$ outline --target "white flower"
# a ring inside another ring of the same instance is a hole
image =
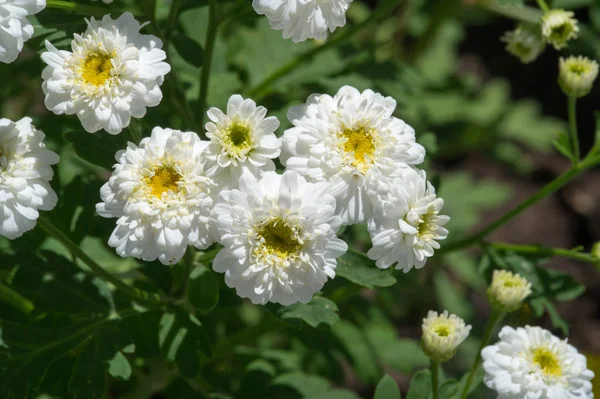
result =
[[[548,331],[538,327],[513,328],[505,325],[499,333],[500,342],[494,345],[488,346],[482,350],[483,366],[485,371],[484,382],[490,388],[498,392],[498,399],[593,399],[591,380],[595,374],[587,369],[586,358],[565,340],[561,340]]]
[[[107,14],[99,22],[92,18],[88,23],[88,28],[83,36],[76,35],[72,43],[72,52],[57,49],[46,40],[47,52],[42,53],[42,58],[48,65],[42,73],[46,107],[56,114],[77,115],[86,131],[93,133],[103,129],[112,134],[118,134],[130,124],[131,117],[140,118],[144,116],[147,108],[158,105],[163,97],[160,88],[166,74],[170,71],[170,66],[164,62],[166,55],[162,49],[162,42],[156,36],[139,34],[141,26],[131,13],[125,13],[114,21]]]
[[[471,327],[470,325],[466,325],[463,319],[453,314],[449,315],[446,311],[439,315],[434,311],[429,311],[427,317],[423,319],[422,330],[422,347],[427,356],[438,362],[444,362],[449,360],[455,355],[457,347],[468,337]]]
[[[257,304],[272,302],[288,305],[298,302],[305,303],[310,301],[314,293],[320,290],[328,278],[335,278],[336,259],[347,251],[347,244],[334,235],[341,224],[340,218],[335,216],[335,200],[327,191],[327,185],[307,183],[304,178],[293,171],[285,171],[282,176],[272,172],[265,172],[260,180],[249,174],[244,174],[239,180],[239,190],[223,191],[211,215],[221,243],[224,247],[213,260],[213,270],[225,274],[225,281],[228,286],[236,289],[238,295]]]
[[[57,154],[45,148],[44,139],[44,134],[33,126],[30,118],[24,118],[16,122],[5,119],[0,119],[0,235],[13,239],[34,228],[39,215],[38,210],[48,211],[54,208],[57,202],[57,197],[49,183],[53,176],[51,165],[58,163],[59,159]]]
[[[542,33],[545,40],[557,50],[559,50],[567,46],[569,40],[577,38],[579,30],[578,21],[574,18],[574,13],[571,11],[567,11],[560,9],[554,9],[544,14],[541,18]]]
[[[529,63],[534,61],[544,50],[546,45],[542,37],[540,26],[520,23],[515,30],[506,32],[501,39],[506,43],[506,50],[518,58],[524,63]]]
[[[371,216],[377,197],[389,190],[392,178],[410,165],[415,165],[424,161],[425,149],[415,142],[414,130],[403,121],[392,116],[396,106],[395,100],[367,90],[362,93],[350,86],[343,86],[334,97],[327,95],[311,95],[305,105],[290,108],[288,117],[295,127],[287,130],[284,134],[281,160],[288,169],[294,170],[312,181],[329,181],[331,186],[331,193],[337,200],[337,214],[341,215],[344,224],[361,223]]]
[[[196,133],[184,132],[156,127],[149,138],[144,138],[138,146],[129,142],[128,149],[117,152],[115,169],[109,181],[101,188],[101,197],[103,202],[96,205],[96,210],[101,216],[109,218],[118,218],[117,225],[109,240],[109,244],[121,257],[132,256],[149,262],[158,258],[163,264],[172,264],[180,260],[189,244],[203,250],[212,244],[209,215],[213,205],[212,192],[215,183],[204,171],[199,158],[207,143],[200,140]]]
[[[275,165],[272,160],[280,155],[281,142],[274,134],[280,123],[276,117],[266,117],[267,110],[261,106],[257,107],[255,102],[249,99],[244,99],[239,95],[234,95],[229,98],[226,115],[217,108],[212,108],[208,111],[208,115],[212,122],[206,124],[207,137],[212,141],[203,156],[206,161],[207,170],[214,171],[216,181],[221,189],[231,189],[236,188],[242,173],[247,172],[259,178],[262,171],[275,171]]]
[[[518,310],[521,306],[523,302],[531,293],[531,283],[519,275],[506,270],[494,270],[492,281],[487,291],[488,297],[493,307],[503,312],[512,312]]]
[[[558,82],[564,93],[569,96],[573,96],[578,98],[587,95],[591,90],[599,72],[599,67],[597,62],[586,57],[580,56],[571,56],[565,59],[561,57],[559,61],[559,77]]]
[[[0,0],[0,62],[5,63],[10,63],[14,61],[22,50],[25,41],[29,40],[32,36],[34,32],[33,27],[26,17],[38,13],[46,7],[46,0]]]
[[[346,23],[346,13],[352,1],[353,0],[253,0],[252,4],[256,12],[267,17],[272,28],[283,31],[283,37],[287,39],[291,37],[294,42],[302,42],[309,38],[311,39],[324,40],[327,36],[327,31],[333,32],[338,27],[343,27]]]
[[[434,250],[440,248],[438,241],[447,238],[448,231],[443,227],[449,220],[449,216],[439,215],[444,203],[442,198],[437,198],[434,187],[427,181],[425,172],[412,169],[404,169],[401,177],[394,181],[393,189],[386,198],[382,198],[380,203],[377,207],[373,218],[368,220],[368,229],[374,246],[367,253],[370,259],[376,260],[377,268],[387,268],[397,263],[396,269],[407,272],[414,267],[418,269],[424,266],[428,257],[433,256]]]

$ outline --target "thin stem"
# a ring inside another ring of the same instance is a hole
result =
[[[172,35],[175,30],[180,10],[183,4],[183,0],[173,0],[170,8],[169,13],[164,31],[163,38],[164,50],[168,55],[168,51],[170,44]]]
[[[446,253],[467,247],[482,241],[485,237],[493,232],[508,222],[528,208],[549,195],[557,191],[574,178],[586,170],[600,163],[600,157],[590,155],[578,164],[572,166],[569,170],[559,176],[530,197],[480,231],[460,240],[449,243],[440,249],[437,253]]]
[[[30,300],[23,296],[6,284],[0,282],[0,301],[5,302],[13,307],[25,315],[29,315],[35,308],[35,306]]]
[[[182,274],[179,279],[175,283],[172,291],[176,294],[180,294],[179,297],[185,297],[190,276],[195,266],[195,250],[191,247],[189,247],[186,252],[183,259],[184,263],[184,269]]]
[[[432,382],[432,391],[433,399],[438,399],[439,397],[439,362],[435,361],[432,359],[430,359],[431,376]]]
[[[460,399],[466,399],[468,395],[470,387],[477,372],[481,362],[481,352],[484,348],[489,342],[492,333],[497,324],[502,320],[505,314],[501,312],[493,311],[489,319],[480,345],[476,356],[473,364],[470,370],[466,381],[461,394]]]
[[[379,7],[365,20],[351,27],[343,29],[336,35],[331,37],[326,43],[317,46],[299,55],[273,72],[257,85],[247,91],[247,96],[251,97],[256,101],[262,99],[269,91],[272,84],[307,62],[313,59],[313,57],[342,43],[372,24],[389,16],[397,4],[397,0],[389,0]]]
[[[95,275],[113,284],[118,289],[131,298],[140,301],[158,304],[165,304],[169,301],[160,295],[154,293],[150,293],[128,285],[108,272],[92,259],[84,252],[66,235],[51,222],[45,215],[41,215],[38,221],[38,225],[47,232],[49,236],[53,237],[66,247],[69,251],[86,264]]]
[[[199,127],[202,127],[206,110],[206,105],[209,88],[211,68],[216,38],[217,36],[218,24],[216,12],[216,0],[209,0],[209,21],[207,35],[204,50],[204,58],[201,70],[199,95],[198,96],[198,105],[199,103],[197,118]]]
[[[544,13],[546,13],[550,11],[550,9],[544,0],[536,0],[539,7]]]
[[[532,23],[534,24],[538,23],[542,15],[542,14],[537,8],[526,6],[504,6],[497,3],[496,0],[483,0],[478,2],[479,6],[488,10],[509,18],[528,23]]]
[[[595,257],[589,253],[566,249],[546,247],[534,245],[524,245],[492,242],[485,244],[497,249],[504,250],[524,254],[528,254],[548,256],[557,256],[572,259],[579,261],[591,263],[600,270],[600,258]]]
[[[109,9],[108,8],[79,4],[72,1],[56,0],[47,0],[46,7],[70,11],[78,14],[85,15],[89,15],[100,16],[105,15],[112,11],[118,11],[113,8]]]
[[[576,110],[576,103],[577,99],[573,96],[568,96],[568,115],[569,127],[572,144],[574,157],[573,161],[576,165],[580,160],[580,151],[578,133],[577,129]]]

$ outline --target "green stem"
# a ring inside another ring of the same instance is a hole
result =
[[[450,242],[439,250],[438,253],[446,253],[467,247],[482,241],[485,237],[505,224],[521,213],[526,209],[549,195],[557,191],[574,178],[586,170],[600,163],[600,157],[594,156],[589,156],[577,164],[572,166],[569,170],[559,176],[530,197],[480,231],[458,241]]]
[[[135,300],[157,304],[164,304],[169,303],[167,299],[158,294],[150,293],[128,285],[108,272],[98,264],[84,252],[66,235],[51,222],[45,215],[41,215],[38,220],[38,226],[47,232],[49,236],[54,238],[66,247],[69,251],[86,264],[95,275],[111,283],[124,294]]]
[[[175,30],[180,10],[183,4],[183,0],[173,0],[169,12],[163,36],[164,51],[168,54],[169,49],[172,35]]]
[[[525,6],[504,6],[497,3],[496,0],[482,0],[478,2],[479,6],[488,10],[509,18],[528,23],[538,24],[542,14],[539,10],[533,7]]]
[[[439,397],[439,362],[435,361],[432,359],[430,359],[431,376],[432,382],[432,391],[433,399],[438,399]]]
[[[198,105],[199,103],[197,118],[198,124],[202,129],[204,118],[206,111],[206,105],[209,88],[211,68],[216,38],[217,36],[218,24],[216,12],[216,0],[209,0],[209,21],[207,34],[204,49],[204,58],[201,70],[199,95],[198,96]]]
[[[195,266],[195,257],[196,257],[194,248],[189,247],[186,252],[183,259],[184,263],[184,269],[182,274],[179,278],[174,285],[172,290],[175,295],[179,294],[178,297],[185,297],[190,276]]]
[[[118,11],[113,8],[108,8],[79,4],[72,1],[56,0],[47,0],[46,7],[70,11],[78,14],[85,15],[103,16],[113,11]]]
[[[493,242],[485,244],[497,249],[515,252],[517,253],[550,256],[557,256],[572,259],[579,261],[591,263],[600,270],[600,259],[593,256],[592,254],[578,251],[559,248],[555,248],[532,245],[523,245]]]
[[[271,73],[260,83],[247,91],[247,96],[253,98],[256,102],[268,94],[271,85],[294,70],[313,59],[317,55],[338,45],[349,39],[357,33],[374,23],[389,16],[397,4],[397,0],[389,0],[379,7],[365,20],[351,27],[345,28],[336,35],[334,35],[325,43],[312,48],[304,52]]]
[[[546,13],[550,11],[550,9],[544,0],[536,0],[539,7],[544,13]]]
[[[570,134],[572,143],[574,159],[573,158],[573,163],[577,164],[580,160],[580,151],[578,135],[577,127],[576,112],[576,103],[577,99],[573,96],[568,96],[568,117]]]
[[[129,124],[128,131],[131,139],[134,144],[139,145],[143,138],[143,135],[141,129],[141,124],[137,121],[133,119],[131,119],[130,126]]]
[[[470,387],[477,372],[481,362],[481,352],[489,342],[492,333],[497,324],[502,320],[505,314],[501,312],[493,311],[490,317],[486,326],[486,329],[473,364],[469,372],[467,379],[460,395],[460,399],[466,399],[468,395]]]
[[[6,284],[0,282],[0,300],[10,305],[22,313],[28,315],[34,310],[35,306],[31,301],[20,294]]]

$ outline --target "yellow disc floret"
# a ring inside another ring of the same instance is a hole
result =
[[[147,183],[153,195],[158,198],[161,198],[163,193],[170,191],[177,192],[178,190],[178,183],[182,176],[171,166],[160,166],[155,169],[153,175],[147,179]]]
[[[533,362],[539,366],[544,374],[548,376],[559,376],[563,373],[559,361],[557,357],[552,351],[547,348],[543,347],[539,347],[534,349],[532,353],[532,358]]]
[[[281,258],[287,258],[297,254],[302,247],[302,243],[299,242],[293,229],[290,225],[279,218],[274,218],[263,224],[258,231],[258,235],[261,239],[263,252],[267,254],[274,254]]]
[[[112,55],[98,51],[89,53],[81,65],[81,78],[87,83],[96,86],[101,86],[111,77],[112,65]]]
[[[375,150],[375,142],[372,133],[364,127],[358,127],[354,128],[346,128],[339,134],[345,140],[343,144],[343,150],[349,154],[353,154],[351,165],[364,171],[373,163],[373,157]]]

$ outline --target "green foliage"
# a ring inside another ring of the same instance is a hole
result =
[[[377,287],[388,287],[394,284],[396,280],[392,275],[390,270],[381,270],[375,267],[375,262],[369,259],[365,254],[350,251],[338,260],[338,264],[336,270],[336,274],[354,283],[370,289]]]
[[[374,399],[401,399],[401,394],[397,384],[391,376],[385,375],[378,383],[375,390]]]

